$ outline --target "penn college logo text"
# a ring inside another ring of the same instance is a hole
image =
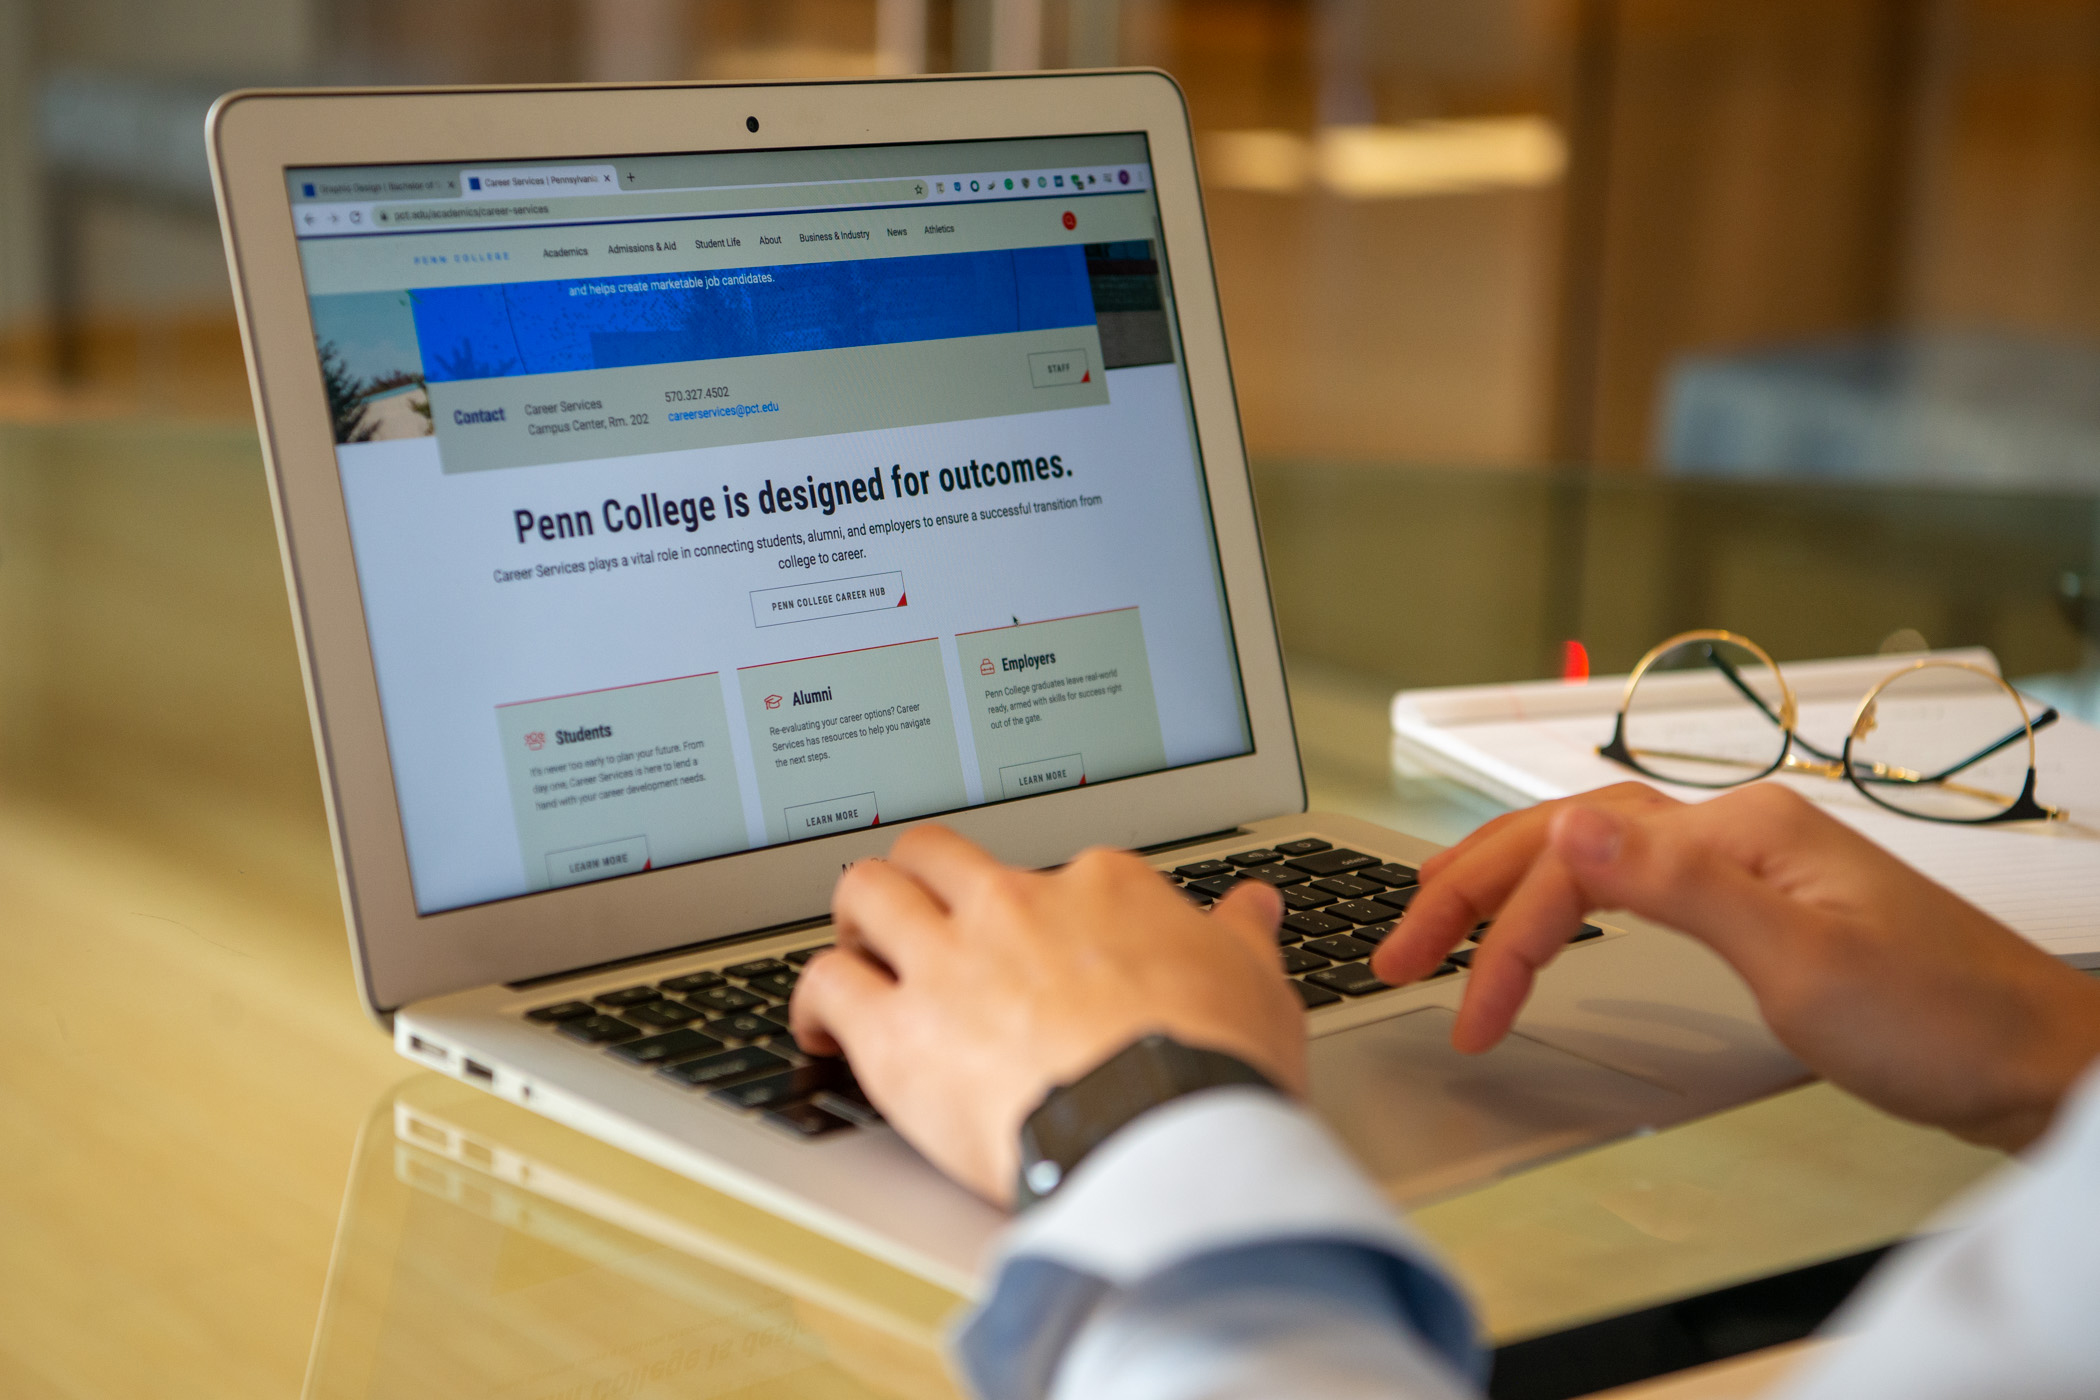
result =
[[[528,749],[536,752],[544,748],[546,741],[545,731],[531,731],[524,736],[524,742]]]
[[[772,694],[765,697],[763,702],[766,709],[771,710],[778,709],[783,702],[784,697],[778,694]]]

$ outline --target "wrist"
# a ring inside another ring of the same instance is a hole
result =
[[[1053,1193],[1098,1146],[1150,1110],[1204,1089],[1240,1084],[1281,1092],[1269,1077],[1234,1055],[1189,1045],[1156,1032],[1137,1039],[1071,1082],[1053,1088],[1023,1121],[1019,1135],[1019,1158],[1014,1197],[1021,1210]]]

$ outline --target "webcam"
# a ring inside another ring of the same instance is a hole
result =
[[[759,129],[760,125],[758,119],[754,116],[747,116],[745,124],[749,132],[756,133]]]

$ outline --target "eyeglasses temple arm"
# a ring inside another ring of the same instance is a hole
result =
[[[2061,715],[2051,706],[2024,728],[2011,731],[1997,741],[1934,774],[1925,775],[1911,781],[1912,785],[1940,783],[2022,739],[2031,732],[2038,731],[2055,722]],[[1870,778],[1869,781],[1891,781],[1884,778]]]

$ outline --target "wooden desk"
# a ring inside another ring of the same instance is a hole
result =
[[[355,1003],[260,470],[248,434],[110,428],[0,432],[0,1122],[0,1394],[34,1400],[285,1397],[307,1380],[316,1396],[672,1396],[939,1396],[949,1393],[932,1344],[954,1300],[629,1157],[404,1064]],[[1456,1263],[1495,1340],[1511,1339],[1870,1246],[1906,1232],[1995,1160],[1814,1088],[1528,1172],[1421,1212],[1420,1225]],[[1299,680],[1300,712],[1327,714],[1312,762],[1316,800],[1451,837],[1482,811],[1461,795],[1387,773],[1377,690],[1316,676]],[[560,1195],[485,1171],[457,1134],[436,1148],[400,1127],[402,1103],[451,1114],[483,1144],[559,1169]]]

